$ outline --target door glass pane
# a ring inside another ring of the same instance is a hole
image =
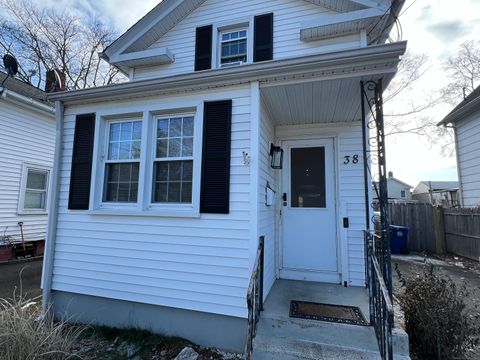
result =
[[[291,208],[326,208],[326,202],[325,166],[325,147],[310,147],[308,148],[297,148],[291,149]]]

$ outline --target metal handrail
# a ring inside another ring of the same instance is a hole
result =
[[[368,245],[367,262],[368,267],[367,271],[368,277],[370,308],[370,324],[374,327],[382,359],[387,360],[393,360],[393,347],[392,334],[394,314],[393,302],[386,282],[382,270],[390,266],[390,256],[382,258],[384,264],[383,268],[380,264],[377,258],[377,252],[375,248],[375,243],[374,239],[383,240],[383,237],[371,232],[365,231],[365,240]]]
[[[246,344],[245,356],[246,360],[250,360],[253,349],[253,343],[256,333],[256,327],[260,317],[260,313],[263,309],[263,284],[264,250],[264,237],[262,236],[259,240],[259,244],[249,285],[247,295],[248,319],[247,341]]]

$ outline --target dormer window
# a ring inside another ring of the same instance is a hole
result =
[[[220,67],[225,67],[229,66],[240,65],[246,63],[248,58],[247,51],[248,47],[247,46],[248,33],[246,28],[242,28],[240,29],[221,31],[219,35],[220,44]]]

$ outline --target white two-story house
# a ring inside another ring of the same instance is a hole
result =
[[[397,0],[267,0],[164,0],[104,51],[103,57],[130,77],[127,83],[54,94],[49,98],[56,103],[58,132],[46,258],[43,279],[44,297],[58,315],[65,312],[78,320],[116,326],[136,326],[185,337],[198,343],[239,351],[245,348],[249,312],[247,298],[260,242],[265,245],[262,258],[264,300],[280,281],[330,284],[335,287],[364,289],[366,282],[364,234],[369,183],[365,181],[364,166],[360,82],[381,79],[388,85],[407,46],[404,42],[385,43],[402,3]]]

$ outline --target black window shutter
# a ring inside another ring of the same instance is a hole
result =
[[[273,59],[273,13],[255,16],[254,21],[254,62],[258,62],[265,61]]]
[[[212,34],[213,28],[212,24],[207,26],[196,28],[195,58],[195,71],[211,69],[212,55]]]
[[[76,120],[74,137],[72,161],[70,181],[69,199],[68,208],[74,210],[87,210],[89,205],[92,165],[93,148],[95,124],[95,114],[84,114],[76,116]]]
[[[201,187],[200,208],[200,213],[212,213],[229,214],[230,176],[231,133],[232,104],[232,100],[224,100],[226,101],[205,102],[204,109],[203,144],[202,169]]]

